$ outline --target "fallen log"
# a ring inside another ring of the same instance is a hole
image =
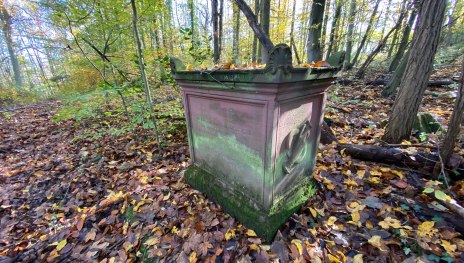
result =
[[[418,169],[433,170],[434,167],[439,158],[437,154],[433,152],[426,152],[420,150],[413,156],[398,148],[387,147],[372,145],[344,144],[338,144],[337,149],[357,159],[368,161],[385,163],[386,164],[395,164],[405,166],[411,168]]]
[[[449,79],[438,79],[436,80],[429,80],[428,82],[428,86],[445,86],[450,85],[458,83],[454,81]],[[383,79],[378,79],[365,81],[366,86],[367,85],[371,85],[378,86],[382,85],[384,86],[388,84],[389,80],[390,79],[387,78]]]

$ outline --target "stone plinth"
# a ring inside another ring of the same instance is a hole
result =
[[[270,54],[270,61],[264,69],[244,70],[184,71],[179,60],[171,60],[172,74],[183,90],[184,102],[192,164],[185,173],[186,182],[203,192],[246,226],[254,230],[259,235],[268,240],[272,239],[278,227],[307,200],[314,190],[310,183],[315,163],[325,100],[325,92],[333,80],[338,68],[334,67],[316,68],[293,68],[290,47],[279,43]]]

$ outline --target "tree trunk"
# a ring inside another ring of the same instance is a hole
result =
[[[264,35],[265,35],[269,38],[270,16],[270,0],[261,0],[260,22]],[[261,46],[261,63],[265,64],[268,62],[269,56],[270,47],[267,43],[267,47],[266,45],[262,43],[262,42],[260,38]],[[255,29],[252,26],[253,30]]]
[[[240,63],[239,58],[239,47],[240,19],[240,12],[238,7],[236,4],[232,4],[233,6],[233,25],[234,23],[233,32],[233,42],[232,46],[233,50],[233,62],[236,66]]]
[[[366,60],[363,64],[359,69],[355,76],[358,78],[362,78],[364,75],[367,68],[373,60],[375,57],[386,44],[389,37],[393,32],[395,30],[400,26],[405,15],[405,13],[401,13],[396,24],[387,34],[379,43],[375,49],[369,54]]]
[[[390,44],[390,46],[387,57],[390,58],[391,58],[392,55],[394,50],[395,50],[397,43],[400,31],[399,29],[394,32],[394,33],[392,41]],[[402,1],[401,8],[401,12],[405,12],[403,11],[405,10],[407,1]]]
[[[322,55],[325,48],[326,42],[327,29],[327,25],[329,18],[329,13],[331,4],[331,0],[325,0],[324,15],[322,29],[321,38],[320,36],[321,54],[321,58],[322,60]]]
[[[291,49],[293,46],[294,53],[298,64],[301,64],[301,62],[294,39],[294,26],[295,22],[296,4],[296,0],[293,1],[292,13],[292,17],[290,35],[290,43]]]
[[[312,4],[310,18],[307,42],[306,46],[307,50],[307,62],[309,63],[318,61],[322,60],[321,39],[322,28],[322,24],[324,17],[325,0],[314,0]]]
[[[17,56],[14,49],[14,44],[12,36],[12,21],[11,16],[6,8],[5,0],[0,0],[0,20],[2,23],[2,30],[5,38],[12,68],[14,74],[15,84],[17,88],[21,88],[23,85],[19,63]]]
[[[219,47],[219,33],[218,24],[219,20],[218,5],[218,0],[212,0],[212,15],[213,35],[213,55],[214,63],[216,64],[218,63],[220,58]]]
[[[385,97],[389,97],[395,94],[398,86],[399,86],[403,77],[406,67],[409,56],[410,51],[407,51],[406,53],[401,60],[400,64],[394,72],[392,77],[382,92],[382,96]]]
[[[356,4],[356,0],[351,0],[348,20],[348,29],[346,39],[346,44],[347,42],[346,48],[345,59],[343,67],[344,70],[348,70],[350,67],[352,49],[353,39],[354,24],[355,18]]]
[[[377,0],[372,14],[370,18],[368,26],[363,37],[359,46],[353,59],[352,65],[356,64],[357,60],[358,61],[360,54],[362,50],[363,49],[368,37],[370,34],[371,28],[373,27],[375,19],[380,2],[380,0]]]
[[[146,98],[146,104],[148,104],[149,114],[153,123],[158,143],[159,141],[157,127],[155,118],[151,92],[145,70],[143,54],[141,47],[141,43],[137,26],[137,11],[135,3],[135,0],[131,0],[133,26],[134,36],[137,48],[138,62],[144,87]]]
[[[434,58],[437,48],[441,29],[443,22],[446,4],[446,0],[424,1],[420,2],[418,22],[416,26],[410,53],[404,75],[401,81],[399,93],[395,101],[388,125],[385,130],[384,141],[391,143],[398,143],[405,139],[409,139],[410,134],[429,78],[431,73]]]
[[[454,149],[455,143],[460,131],[460,127],[462,122],[463,117],[464,105],[464,58],[463,58],[461,70],[461,75],[459,91],[458,92],[450,122],[449,120],[448,129],[445,138],[443,142],[443,146],[441,148],[441,155],[445,166],[449,161]]]
[[[408,20],[408,22],[405,28],[396,54],[389,68],[389,72],[391,72],[395,71],[399,64],[407,48],[410,34],[413,25],[416,17],[417,12],[416,9],[413,9]]]
[[[189,0],[187,1],[189,12],[190,26],[191,34],[192,32],[191,39],[191,43],[193,49],[195,46],[196,37],[195,32],[196,28],[195,27],[195,11],[194,0]]]
[[[222,50],[223,42],[223,16],[224,4],[224,0],[219,0],[219,26],[218,39],[219,49],[218,53],[221,54]]]
[[[335,37],[335,33],[337,29],[338,22],[341,14],[342,4],[342,0],[337,0],[336,3],[336,7],[334,17],[332,21],[332,25],[330,34],[329,39],[329,44],[326,55],[326,58],[329,58],[333,47],[335,43],[334,42]]]
[[[257,56],[258,50],[257,52],[258,46],[258,39],[255,33],[253,36],[253,40],[252,57],[252,62],[255,63],[257,62]],[[259,5],[260,1],[259,0],[255,0],[254,3],[254,11],[256,16],[259,17]]]

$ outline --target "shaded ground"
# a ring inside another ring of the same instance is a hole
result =
[[[271,261],[326,262],[416,262],[417,257],[424,262],[462,261],[461,253],[464,249],[462,237],[443,217],[442,207],[410,184],[410,180],[424,176],[416,171],[354,160],[335,149],[335,145],[321,146],[315,177],[320,190],[300,211],[292,216],[280,230],[273,243],[268,244],[222,211],[220,207],[184,183],[182,173],[188,165],[189,157],[185,131],[180,124],[175,133],[165,133],[163,148],[154,142],[151,132],[142,129],[120,135],[107,132],[91,133],[104,127],[123,125],[125,121],[112,117],[99,117],[91,122],[76,124],[71,121],[54,122],[50,120],[60,105],[56,101],[24,108],[0,116],[0,254],[5,261],[90,262],[160,261],[165,262],[267,262]],[[332,88],[326,116],[341,142],[371,144],[379,142],[393,100],[379,98],[380,89],[354,83],[348,87],[337,86]],[[440,88],[427,95],[423,109],[435,113],[445,126],[452,106],[449,88]],[[456,183],[453,191],[443,190],[457,200],[461,198],[462,183]],[[426,182],[429,187],[441,189],[432,182]],[[438,140],[438,136],[431,135],[431,142]],[[413,202],[404,203],[404,197]],[[405,149],[414,153],[416,148]]]

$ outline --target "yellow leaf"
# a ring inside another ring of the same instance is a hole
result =
[[[383,174],[379,171],[375,170],[371,170],[370,173],[371,175],[376,176],[380,176]]]
[[[310,207],[309,209],[311,213],[311,214],[315,219],[317,216],[317,211],[313,208]]]
[[[38,238],[42,241],[44,241],[46,239],[47,235],[42,235]]]
[[[167,195],[163,197],[163,201],[165,201],[169,199],[170,198],[170,194],[171,194],[169,191],[168,195]]]
[[[67,240],[65,239],[61,241],[57,244],[56,250],[59,251],[67,244]]]
[[[157,237],[153,237],[151,238],[146,241],[145,242],[144,244],[148,246],[153,246],[157,244],[158,244],[160,239]]]
[[[189,65],[186,66],[186,70],[188,71],[192,71],[193,70],[193,66],[189,64]]]
[[[341,262],[336,256],[329,254],[327,254],[328,257],[331,263],[341,263]]]
[[[398,220],[391,217],[386,217],[383,221],[379,222],[379,224],[382,228],[387,229],[391,227],[395,228],[396,229],[401,228],[401,222]]]
[[[354,256],[353,259],[353,263],[363,263],[363,254],[358,254]]]
[[[375,184],[379,184],[381,182],[379,178],[377,177],[371,177],[367,179],[369,182]]]
[[[357,182],[351,179],[348,179],[344,181],[344,185],[345,184],[348,186],[358,186]]]
[[[412,143],[408,141],[404,140],[401,142],[401,145],[412,145]]]
[[[395,170],[391,170],[390,172],[398,176],[402,179],[404,178],[404,176],[402,172]]]
[[[197,262],[197,255],[195,251],[194,251],[190,254],[189,258],[189,262],[191,263],[193,263]]]
[[[303,248],[301,242],[298,240],[294,239],[291,242],[293,245],[294,243],[297,248],[300,256],[301,254],[302,256],[303,250]]]
[[[360,219],[360,215],[358,211],[353,211],[355,212],[351,213],[352,221],[356,223],[356,224],[359,223]]]
[[[455,252],[457,247],[455,244],[451,244],[450,242],[445,240],[441,240],[441,244],[448,254],[452,256],[455,256]]]
[[[374,227],[371,221],[367,220],[365,223],[365,224],[368,229],[372,229]]]
[[[324,209],[325,208],[317,209],[319,208],[314,208],[318,213],[319,215],[324,216],[325,216]]]
[[[364,176],[366,171],[364,170],[359,170],[358,169],[357,174],[359,178],[363,178]]]
[[[258,250],[259,248],[259,246],[255,244],[252,244],[248,247],[252,250]]]
[[[253,229],[248,229],[246,233],[248,235],[246,236],[252,237],[256,237],[257,236],[255,232],[256,231],[251,230]]]
[[[180,230],[179,231],[175,225],[171,230],[172,233],[177,234],[181,231]]]
[[[385,167],[380,167],[380,170],[383,172],[388,172],[392,169]]]
[[[330,216],[328,219],[327,224],[328,226],[332,226],[335,222],[337,219],[335,216]]]
[[[381,236],[377,235],[373,235],[368,241],[368,243],[382,251],[387,251],[384,247],[386,246],[382,243],[382,239]]]
[[[231,238],[235,238],[235,231],[233,229],[229,229],[229,231],[228,229],[225,235],[225,238],[227,241],[231,239]]]
[[[438,230],[434,228],[435,221],[426,221],[419,225],[417,233],[420,237],[430,236],[431,237],[438,233]]]

